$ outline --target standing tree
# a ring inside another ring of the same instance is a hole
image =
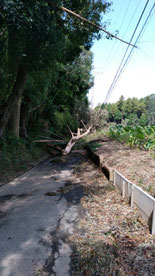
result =
[[[68,8],[81,14],[88,19],[93,21],[97,24],[100,24],[101,20],[101,14],[109,7],[109,3],[99,0],[91,2],[84,0],[79,2],[75,1],[37,0],[16,0],[12,1],[8,0],[1,0],[0,7],[0,21],[1,25],[0,30],[1,35],[4,40],[0,48],[5,52],[6,60],[8,64],[8,72],[6,72],[12,76],[8,79],[10,83],[8,87],[7,96],[1,107],[0,126],[0,136],[2,136],[10,117],[12,130],[18,135],[18,128],[17,124],[19,124],[20,105],[26,82],[30,73],[32,72],[41,71],[48,67],[49,63],[61,62],[63,65],[68,61],[73,61],[77,55],[81,52],[81,44],[88,49],[91,47],[93,39],[100,36],[99,30],[92,26],[86,25],[74,18],[66,15],[60,7],[62,3]]]

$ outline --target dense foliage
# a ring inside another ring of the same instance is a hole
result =
[[[109,135],[113,138],[125,143],[131,147],[135,146],[147,150],[152,151],[154,155],[155,149],[155,94],[150,94],[152,95],[146,97],[139,100],[136,98],[128,98],[126,101],[122,95],[119,100],[115,103],[111,104],[112,103],[99,105],[95,108],[97,114],[100,111],[104,111],[104,126],[107,123],[111,125],[112,124],[109,131]],[[100,127],[102,130],[102,125]]]
[[[153,126],[154,124],[155,126],[155,94],[151,94],[151,95],[146,97],[139,100],[136,98],[128,98],[126,101],[122,95],[119,100],[115,103],[111,104],[103,104],[99,107],[107,111],[107,121],[110,122],[114,122],[119,124],[121,123],[124,125],[136,125],[147,126],[148,124]]]
[[[89,50],[95,38],[99,39],[100,35],[99,30],[90,25],[83,23],[75,17],[67,15],[61,8],[61,5],[80,14],[87,19],[92,21],[97,24],[101,24],[102,15],[106,12],[110,5],[107,1],[100,0],[94,1],[80,0],[82,1],[68,1],[30,0],[26,1],[22,0],[2,0],[0,3],[0,136],[2,137],[6,129],[10,129],[16,136],[22,135],[26,137],[35,130],[36,133],[41,129],[46,128],[61,132],[67,124],[75,128],[78,123],[75,111],[77,103],[82,102],[87,109],[88,107],[87,93],[93,82],[90,72],[92,68],[92,55]]]
[[[155,126],[149,126],[151,125],[145,126],[127,126],[125,127],[121,125],[116,125],[111,127],[109,133],[111,137],[118,140],[119,141],[127,143],[130,147],[137,146],[146,150],[155,151]]]

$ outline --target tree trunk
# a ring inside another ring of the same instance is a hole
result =
[[[29,109],[28,108],[28,104],[22,103],[21,108],[20,121],[21,131],[21,135],[25,138],[29,137],[28,136],[27,128],[26,128],[28,113]]]
[[[71,138],[71,139],[68,143],[63,153],[63,155],[68,155],[70,152],[72,148],[75,144],[77,140]]]
[[[86,127],[82,121],[81,121],[84,127],[85,131],[84,133],[82,132],[83,130],[78,128],[77,131],[77,133],[76,134],[72,132],[70,128],[68,127],[69,130],[72,137],[65,148],[63,152],[63,155],[68,155],[70,152],[72,148],[75,144],[77,141],[78,140],[85,136],[89,133],[92,128],[92,126],[91,126],[88,128]]]
[[[20,117],[21,103],[21,96],[16,103],[14,107],[14,109],[10,116],[9,121],[9,128],[12,133],[18,138],[19,138],[20,121]]]
[[[19,45],[18,41],[19,41],[18,37],[18,33],[14,33],[12,29],[12,27],[10,27],[8,31],[8,56],[9,82],[9,90],[10,90],[12,85],[15,81],[17,73],[18,73],[19,59]],[[20,118],[21,100],[21,98],[19,98],[19,99],[15,105],[14,106],[13,112],[11,114],[7,125],[10,131],[18,138],[19,138],[19,134]]]
[[[24,88],[26,82],[27,74],[27,73],[24,67],[20,64],[19,66],[17,75],[16,80],[13,87],[12,92],[3,110],[2,116],[0,120],[0,137],[2,136],[5,129],[7,125],[8,121],[15,106],[18,102],[22,94],[22,92]]]

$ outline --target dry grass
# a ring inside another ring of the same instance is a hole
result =
[[[155,197],[155,158],[152,157],[148,151],[141,150],[134,148],[136,149],[131,149],[125,145],[118,142],[119,141],[111,140],[107,141],[109,142],[100,143],[101,146],[97,148],[95,152],[100,155],[102,156],[102,160],[110,167],[116,170],[122,174],[128,179],[134,183],[141,187],[146,191],[150,193],[151,195]]]
[[[121,197],[111,183],[110,185],[101,172],[90,162],[86,161],[83,165],[79,166],[75,173],[75,177],[80,179],[85,191],[85,196],[82,198],[81,203],[84,208],[86,213],[83,219],[80,220],[78,224],[79,229],[83,231],[74,235],[69,239],[77,246],[77,256],[75,260],[77,264],[76,272],[72,275],[81,276],[79,275],[92,276],[119,276],[128,275],[151,276],[155,275],[155,260],[154,241],[153,236],[151,236],[147,226],[141,219],[136,211],[132,209],[123,201]]]

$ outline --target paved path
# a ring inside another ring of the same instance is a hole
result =
[[[71,155],[67,162],[51,162],[51,159],[47,160],[41,164],[0,188],[0,276],[67,276],[71,275],[71,270],[73,249],[66,241],[66,237],[70,234],[74,233],[75,229],[75,224],[80,212],[80,199],[83,193],[82,189],[78,183],[74,187],[74,188],[66,193],[60,194],[53,196],[47,196],[46,193],[50,195],[65,185],[72,175],[72,167],[80,161],[78,155]]]

